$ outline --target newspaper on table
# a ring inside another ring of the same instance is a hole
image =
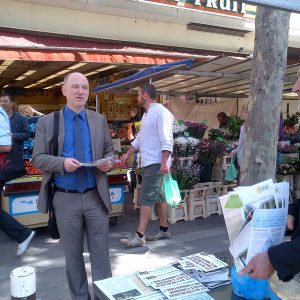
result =
[[[231,282],[231,278],[229,276],[228,265],[211,254],[198,253],[190,256],[183,257],[178,260],[180,265],[179,267],[183,269],[188,275],[198,281],[204,285],[208,288],[211,289],[215,288],[219,286],[228,284]]]
[[[95,281],[94,283],[109,300],[115,300],[134,299],[134,297],[145,295],[150,293],[154,291],[154,289],[150,287],[145,286],[138,277],[133,274],[129,274],[127,275],[119,276],[108,278],[103,280]]]
[[[110,156],[110,157],[105,158],[93,161],[94,162],[86,163],[80,163],[81,166],[89,167],[93,167],[97,166],[96,167],[101,165],[105,163],[110,161],[110,162],[114,163],[115,162],[115,158],[114,156]]]
[[[185,270],[186,273],[193,278],[200,282],[204,285],[209,289],[211,289],[224,285],[229,284],[231,283],[231,279],[229,276],[229,270],[227,269],[216,272],[210,273],[203,273],[203,272],[191,269],[192,270]]]
[[[287,217],[289,194],[289,185],[287,182],[275,183],[270,179],[254,185],[246,187],[241,187],[228,194],[219,198],[221,205],[230,241],[230,245],[229,249],[235,260],[236,267],[238,271],[244,267],[250,260],[254,256],[258,253],[266,251],[270,247],[278,244],[282,241],[284,236]]]
[[[157,290],[158,291],[155,291],[146,295],[139,296],[129,299],[132,300],[168,300],[168,297],[163,294],[162,292]],[[204,293],[194,295],[190,295],[182,297],[177,297],[176,300],[213,300],[213,298],[209,295],[207,293],[203,292]]]
[[[165,300],[169,299],[180,300],[194,300],[198,299],[203,300],[209,300],[214,299],[205,292],[210,290],[209,289],[193,278],[189,276],[181,270],[171,265],[167,265],[151,270],[128,275],[118,276],[94,282],[98,289],[110,300]]]
[[[146,286],[151,286],[150,281],[157,278],[158,277],[166,274],[171,273],[175,271],[178,271],[178,269],[171,265],[167,265],[162,267],[161,267],[150,270],[145,271],[141,271],[136,273],[137,275],[140,279]]]
[[[198,283],[195,279],[194,282],[189,282],[182,284],[172,285],[168,287],[161,288],[162,293],[169,299],[176,299],[176,300],[180,297],[189,297],[189,298],[194,295],[200,295],[204,292],[209,291],[209,289],[207,288],[199,282]]]
[[[184,257],[179,260],[179,262],[183,268],[184,269],[196,269],[206,273],[226,268],[228,265],[224,262],[220,260],[213,255],[211,254],[197,253],[192,255]]]

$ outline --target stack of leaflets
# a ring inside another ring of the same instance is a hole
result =
[[[230,251],[234,259],[237,270],[238,271],[245,267],[252,257],[259,253],[266,251],[269,247],[281,243],[284,237],[287,216],[289,197],[289,183],[285,182],[277,183],[273,183],[272,179],[270,179],[251,186],[237,188],[232,192],[226,195],[219,197],[230,241]]]
[[[228,265],[211,254],[199,253],[193,255],[187,256],[179,259],[180,268],[186,272],[189,276],[195,279],[200,282],[209,289],[212,289],[222,285],[228,284],[232,281],[229,276]]]

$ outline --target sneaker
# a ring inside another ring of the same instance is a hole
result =
[[[124,245],[128,247],[143,247],[145,244],[145,237],[141,238],[139,237],[137,233],[135,233],[129,236],[129,237],[125,239],[121,239],[120,242]]]
[[[147,235],[146,238],[147,241],[152,241],[166,239],[170,239],[171,237],[171,233],[169,231],[165,232],[159,229],[158,230],[154,232],[155,233],[151,235]]]
[[[35,233],[36,232],[32,231],[28,238],[24,241],[23,242],[18,244],[18,249],[16,253],[17,256],[21,256],[27,249],[31,241],[35,234]]]

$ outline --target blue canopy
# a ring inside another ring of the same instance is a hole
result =
[[[125,78],[120,80],[118,80],[112,83],[99,86],[94,89],[94,93],[111,91],[116,90],[128,89],[136,87],[151,80],[153,82],[167,76],[172,71],[178,69],[190,69],[193,65],[193,59],[186,59],[183,60],[166,64],[157,65],[143,70]]]

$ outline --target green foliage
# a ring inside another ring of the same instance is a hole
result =
[[[240,116],[230,115],[232,116],[228,116],[228,121],[226,127],[226,128],[228,131],[231,139],[237,139],[239,135],[240,131],[240,127],[242,126],[244,122],[241,118]]]

